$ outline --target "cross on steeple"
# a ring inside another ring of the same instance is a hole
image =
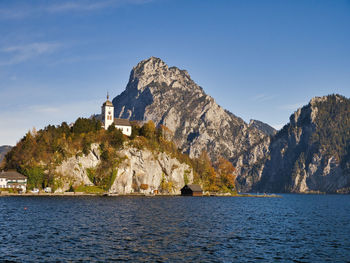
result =
[[[109,94],[107,90],[107,100],[109,100]]]

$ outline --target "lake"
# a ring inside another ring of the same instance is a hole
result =
[[[350,195],[284,195],[280,198],[226,197],[97,197],[93,196],[71,197],[0,197],[0,261],[17,262],[110,262],[116,261],[143,262],[304,262],[350,262]]]

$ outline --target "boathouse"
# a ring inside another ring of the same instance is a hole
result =
[[[184,196],[201,196],[203,195],[203,191],[200,185],[194,184],[188,184],[190,185],[185,185],[181,190],[181,195]]]

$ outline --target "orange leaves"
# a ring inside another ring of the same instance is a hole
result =
[[[221,184],[226,187],[232,191],[235,191],[235,181],[236,177],[235,173],[235,169],[231,162],[230,162],[222,157],[220,157],[215,166],[217,167],[217,172],[220,177],[221,181]]]
[[[227,160],[222,157],[221,156],[215,164],[216,171],[214,168],[208,155],[206,151],[203,151],[199,157],[194,160],[194,166],[197,176],[196,180],[201,183],[206,191],[215,192],[235,192],[235,180],[236,178],[235,173],[235,169],[232,164]]]

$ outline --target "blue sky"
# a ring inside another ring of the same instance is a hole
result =
[[[99,113],[107,90],[113,98],[124,90],[131,70],[138,62],[151,56],[160,57],[170,66],[186,69],[195,81],[222,106],[246,121],[258,119],[278,128],[288,122],[290,114],[313,97],[337,92],[350,98],[350,0],[232,0],[228,1],[200,0],[125,0],[75,1],[71,0],[49,1],[0,1],[0,145],[7,144],[13,145],[32,127],[39,129],[49,124],[59,124],[63,121],[72,122],[80,116],[88,117],[92,114]]]

